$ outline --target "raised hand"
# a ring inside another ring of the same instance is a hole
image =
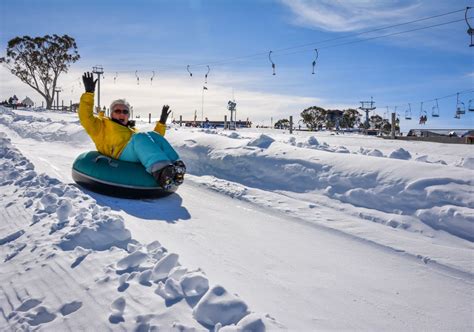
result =
[[[163,124],[166,124],[167,119],[169,115],[172,111],[170,110],[168,105],[164,105],[162,111],[161,116],[159,122]]]
[[[88,72],[87,72],[82,76],[85,89],[86,92],[89,92],[94,93],[97,80],[98,79],[94,80],[93,75],[92,73]]]

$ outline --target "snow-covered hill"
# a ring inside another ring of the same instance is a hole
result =
[[[78,154],[95,148],[73,114],[0,108],[0,116],[0,258],[3,262],[0,283],[0,329],[91,330],[124,329],[146,331],[153,328],[168,330],[253,330],[383,329],[468,330],[473,329],[474,217],[474,150],[472,146],[385,140],[355,135],[297,132],[292,135],[283,131],[249,129],[234,131],[169,127],[166,137],[177,149],[188,166],[189,174],[177,193],[164,199],[137,201],[107,197],[74,186],[70,173],[72,162]],[[152,124],[138,123],[142,130],[151,130]]]

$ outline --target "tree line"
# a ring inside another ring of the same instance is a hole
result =
[[[300,123],[302,122],[306,129],[313,131],[325,129],[327,130],[362,129],[368,129],[366,125],[362,120],[362,114],[357,110],[353,108],[343,109],[345,110],[331,109],[325,109],[319,106],[312,106],[305,109],[300,113],[301,119],[295,122],[293,126],[301,127]],[[373,115],[369,117],[369,128],[380,130],[381,132],[388,133],[391,131],[391,124],[389,120],[385,119],[378,115]],[[290,125],[289,119],[280,119],[275,123],[274,128],[279,129],[289,129]],[[395,129],[399,131],[399,120],[397,117]]]

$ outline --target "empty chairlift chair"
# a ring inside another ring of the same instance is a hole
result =
[[[411,120],[412,118],[411,108],[411,104],[409,104],[408,103],[409,107],[405,112],[405,119],[407,120]]]
[[[462,115],[465,114],[465,104],[459,100],[459,93],[457,93],[457,99],[456,110],[456,114]]]
[[[432,108],[432,117],[439,117],[440,115],[439,107],[438,103],[438,99],[436,99],[436,103]]]
[[[473,39],[474,35],[474,28],[472,28],[468,20],[468,11],[473,7],[466,7],[465,14],[465,20],[468,26],[468,28],[467,32],[470,37],[470,47],[474,47],[474,43]]]
[[[474,112],[474,99],[470,99],[468,105],[468,111],[473,112]]]

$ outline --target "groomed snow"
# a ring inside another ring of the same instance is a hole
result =
[[[69,173],[76,155],[95,148],[74,114],[35,110],[12,110],[0,108],[0,196],[0,258],[3,262],[0,277],[0,329],[91,330],[121,329],[142,331],[151,329],[244,331],[345,329],[434,330],[473,330],[473,314],[474,166],[473,146],[385,140],[356,135],[320,133],[249,129],[232,131],[170,127],[166,136],[187,164],[189,175],[177,193],[164,199],[135,201],[102,196],[75,186]],[[141,130],[151,130],[152,124],[138,123]]]

